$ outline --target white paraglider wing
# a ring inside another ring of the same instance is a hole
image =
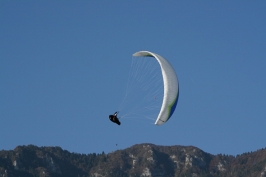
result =
[[[158,116],[155,123],[157,125],[161,125],[168,121],[168,120],[172,115],[175,110],[178,99],[179,94],[178,81],[176,74],[173,68],[169,62],[161,56],[157,54],[147,51],[140,51],[133,54],[133,56],[139,57],[137,56],[147,57],[153,57],[157,60],[160,65],[162,73],[163,79],[164,89],[164,93],[162,105]]]

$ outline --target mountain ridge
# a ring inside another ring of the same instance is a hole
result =
[[[237,176],[246,177],[266,177],[266,149],[262,149],[252,152],[248,152],[237,156],[217,154],[213,155],[202,150],[194,146],[180,146],[182,145],[167,146],[157,145],[148,143],[134,145],[125,149],[117,150],[106,154],[103,152],[100,154],[93,153],[87,154],[72,153],[57,146],[44,146],[40,147],[33,145],[28,145],[18,146],[13,150],[0,150],[0,176],[5,177],[11,177],[15,176],[26,177],[36,176],[45,177],[77,176],[82,177],[122,177],[126,176],[175,177],[190,177],[233,177]]]

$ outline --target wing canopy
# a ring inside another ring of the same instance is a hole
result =
[[[140,57],[140,56],[145,57],[152,57],[156,59],[160,65],[163,78],[164,89],[164,93],[162,105],[158,116],[155,123],[157,125],[161,125],[168,121],[174,112],[178,101],[179,91],[177,75],[176,75],[175,71],[171,65],[166,59],[159,55],[148,51],[141,51],[134,53],[133,56]]]

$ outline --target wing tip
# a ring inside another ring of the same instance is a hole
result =
[[[137,57],[140,56],[153,57],[154,57],[154,54],[152,52],[146,51],[140,51],[135,53],[132,55]]]

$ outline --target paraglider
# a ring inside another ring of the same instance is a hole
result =
[[[111,121],[119,125],[121,124],[118,118],[117,117],[118,112],[115,112],[113,115],[109,115],[109,117],[110,121]]]
[[[134,57],[139,57],[138,61],[146,61],[145,57],[150,57],[158,61],[154,61],[157,66],[155,71],[157,72],[162,80],[159,85],[153,85],[152,88],[148,86],[149,87],[142,87],[151,92],[150,93],[154,96],[151,96],[152,100],[158,104],[158,112],[152,117],[156,118],[155,125],[161,125],[167,122],[173,114],[175,110],[178,100],[179,94],[179,90],[178,81],[176,73],[174,69],[171,65],[166,59],[159,55],[148,51],[140,51],[133,54]],[[140,116],[137,111],[140,111],[147,108],[154,108],[149,105],[142,105],[142,99],[140,99],[133,103],[141,106],[140,109],[134,109],[134,111],[129,111],[128,114],[132,114],[135,110],[137,113],[135,116]],[[122,103],[127,102],[124,100],[128,97],[129,93],[135,92],[139,92],[140,87],[134,88],[129,87],[135,84],[130,83],[127,89],[132,91],[127,93]],[[121,124],[117,116],[118,112],[116,112],[112,115],[109,115],[109,119],[113,122],[119,125]],[[154,94],[159,87],[163,89],[161,94],[160,99],[157,99],[157,93],[155,96]],[[134,77],[138,75],[138,72],[142,69],[138,68],[134,71],[137,73],[130,74],[130,77]],[[144,80],[141,78],[135,78],[137,83]],[[145,67],[144,70],[149,71],[155,68]],[[146,81],[148,83],[152,78],[148,77]],[[141,97],[146,99],[146,94]],[[144,117],[148,117],[147,115],[143,114]],[[145,73],[139,75],[145,75]],[[156,83],[155,81],[150,83]],[[152,91],[153,88],[156,91]],[[156,107],[157,110],[157,104]]]

